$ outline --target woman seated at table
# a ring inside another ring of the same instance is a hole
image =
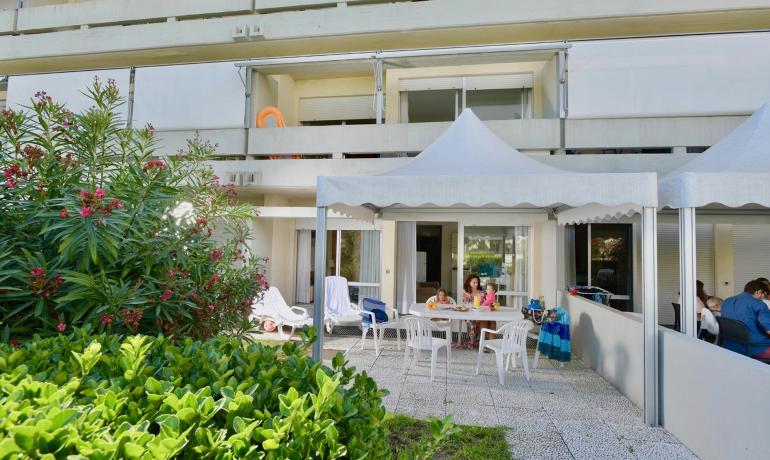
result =
[[[705,291],[703,282],[699,280],[696,280],[696,311],[697,321],[700,321],[701,312],[706,305],[707,300],[709,296]],[[681,294],[677,298],[677,304],[681,305],[682,301]]]
[[[479,331],[483,328],[495,329],[495,321],[477,321],[467,320],[468,339],[462,341],[457,347],[465,349],[474,349],[478,348],[479,342]],[[480,300],[485,298],[486,293],[481,288],[480,277],[476,274],[472,273],[467,278],[464,284],[463,302],[473,302],[474,298],[478,296]]]

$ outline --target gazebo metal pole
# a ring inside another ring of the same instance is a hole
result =
[[[377,59],[375,63],[375,102],[376,124],[382,124],[383,122],[384,103],[383,90],[383,59]]]
[[[679,271],[681,302],[681,331],[687,335],[693,337],[697,334],[696,327],[696,305],[697,301],[696,278],[696,220],[695,207],[686,207],[678,209],[679,223]]]
[[[644,423],[651,426],[659,425],[658,358],[658,323],[657,300],[657,213],[656,208],[644,207],[642,213],[642,287],[644,354]]]
[[[326,251],[327,217],[327,208],[321,205],[317,210],[315,241],[315,263],[314,286],[314,306],[313,323],[316,330],[317,339],[313,345],[312,354],[313,358],[317,360],[321,360],[323,347],[324,333],[324,305],[325,283]]]

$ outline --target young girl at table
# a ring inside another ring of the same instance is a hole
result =
[[[496,302],[496,286],[492,283],[487,283],[485,295],[482,297],[481,301],[480,306],[490,310],[492,309],[492,305]],[[479,329],[479,331],[483,328],[491,329],[492,330],[496,330],[496,321],[476,321],[477,325]],[[490,352],[490,349],[485,349],[484,352]],[[488,332],[487,334],[487,338],[491,338]]]
[[[491,307],[496,301],[496,286],[492,283],[488,283],[486,287],[486,294],[482,297],[481,301],[480,306],[485,307]]]
[[[451,303],[449,299],[448,295],[445,289],[443,288],[439,288],[436,292],[436,303],[439,304],[449,304]]]

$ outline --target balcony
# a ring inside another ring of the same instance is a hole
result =
[[[192,138],[197,131],[201,137],[219,145],[217,155],[255,159],[262,156],[279,155],[388,154],[419,152],[425,148],[447,128],[450,122],[435,123],[397,123],[377,125],[350,125],[271,128],[242,128],[187,130],[159,130],[157,135],[162,154],[171,154],[185,146],[186,140]],[[677,147],[682,146],[710,146],[737,126],[745,116],[706,116],[702,117],[674,117],[599,119],[565,119],[564,143],[561,142],[560,119],[496,120],[486,122],[492,131],[518,149],[527,152],[549,152],[560,149]]]
[[[193,0],[182,2],[170,0],[102,0],[59,4],[49,0],[27,1],[17,10],[15,0],[0,0],[0,61],[3,73],[23,73],[132,65],[188,62],[282,55],[314,54],[367,49],[395,49],[437,47],[457,44],[520,43],[529,36],[545,41],[554,40],[753,30],[764,29],[770,14],[767,3],[761,0],[711,0],[678,7],[663,0],[648,1],[640,5],[623,2],[604,1],[565,7],[559,2],[527,2],[527,8],[512,8],[506,0],[488,0],[488,8],[477,8],[475,4],[461,0],[428,1],[360,0]],[[425,34],[439,29],[443,33]],[[63,60],[64,55],[78,58]]]

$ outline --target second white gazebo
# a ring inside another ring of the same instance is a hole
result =
[[[741,208],[745,207],[764,208],[765,213],[770,206],[770,104],[764,104],[761,108],[723,139],[691,161],[659,180],[659,199],[661,207],[678,208],[679,220],[679,232],[680,284],[683,332],[691,336],[696,335],[696,208]]]

